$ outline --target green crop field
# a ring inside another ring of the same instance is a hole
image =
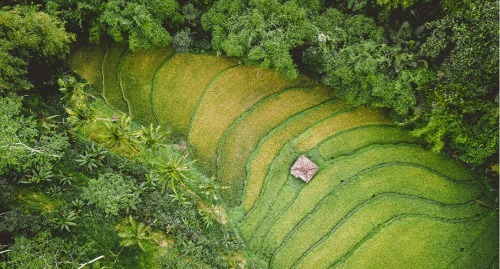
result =
[[[132,53],[127,53],[122,62],[119,72],[124,97],[129,104],[143,104],[139,106],[130,106],[130,116],[142,123],[155,122],[151,100],[152,96],[152,85],[154,77],[154,73],[150,70],[159,68],[168,58],[174,51],[170,48],[165,49],[159,49],[148,51],[143,51]]]
[[[364,125],[357,128],[353,128],[336,134],[326,141],[322,142],[319,148],[319,152],[324,160],[332,159],[339,156],[352,154],[357,150],[372,144],[380,144],[403,143],[401,142],[411,143],[416,142],[416,139],[404,131],[394,126],[375,124],[373,125]]]
[[[298,88],[291,88],[270,96],[257,104],[250,110],[235,121],[225,132],[219,144],[218,151],[218,178],[224,186],[228,186],[230,191],[226,193],[225,197],[228,202],[237,201],[241,198],[243,191],[243,183],[240,179],[245,177],[245,172],[246,162],[253,150],[264,136],[275,128],[282,122],[310,107],[314,107],[331,98],[331,92],[323,88],[314,88],[310,89]],[[293,106],[287,105],[291,100],[296,100]],[[250,132],[253,136],[249,136]]]
[[[111,106],[128,113],[142,123],[152,122],[187,138],[198,166],[220,183],[222,196],[232,221],[258,266],[265,268],[343,268],[347,269],[384,268],[394,269],[407,268],[494,268],[498,261],[498,213],[493,210],[495,204],[487,187],[475,173],[453,159],[427,150],[405,130],[395,125],[382,110],[366,107],[353,108],[335,98],[334,90],[325,88],[304,77],[289,81],[274,72],[257,67],[240,65],[237,60],[210,55],[178,54],[167,48],[132,53],[117,45],[85,48],[75,53],[70,62],[72,68],[95,88]],[[300,155],[306,155],[319,166],[318,172],[308,184],[290,175],[290,167]]]
[[[276,73],[256,67],[246,67],[240,66],[240,67],[229,70],[215,80],[205,92],[192,118],[189,133],[189,142],[195,150],[197,156],[201,162],[200,164],[204,170],[213,170],[216,164],[217,146],[225,130],[240,116],[261,100],[288,87],[300,86],[304,81],[298,79],[293,81],[289,81],[282,78]]]
[[[103,97],[110,105],[116,109],[129,114],[129,106],[126,100],[125,100],[119,75],[119,72],[123,58],[126,53],[126,47],[121,45],[113,44],[106,52],[102,65]]]
[[[236,60],[205,55],[197,55],[175,54],[157,70],[153,71],[155,73],[154,90],[152,103],[157,119],[162,126],[167,126],[175,132],[187,134],[192,116],[205,90],[215,78],[223,74],[229,68],[236,65]]]
[[[101,94],[103,90],[103,68],[102,68],[105,55],[107,51],[107,46],[102,45],[100,46],[90,46],[77,51],[78,52],[74,53],[70,59],[69,63],[72,69],[88,81],[93,90]]]
[[[334,102],[328,102],[323,105],[307,110],[296,116],[292,117],[279,127],[270,132],[259,144],[250,157],[247,163],[247,174],[245,178],[245,190],[243,196],[243,207],[246,212],[250,211],[257,199],[261,197],[258,193],[261,193],[266,175],[269,167],[273,161],[274,157],[279,153],[281,147],[292,138],[296,134],[301,132],[317,121],[346,109],[345,104]],[[269,192],[269,187],[265,189]]]

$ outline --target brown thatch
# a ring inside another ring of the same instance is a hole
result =
[[[296,161],[291,168],[290,172],[294,176],[301,179],[307,183],[310,181],[317,171],[319,167],[304,155],[301,155]]]

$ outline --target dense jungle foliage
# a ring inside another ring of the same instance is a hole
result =
[[[193,164],[180,138],[170,136],[154,126],[139,126],[126,117],[102,107],[86,84],[72,75],[65,60],[74,48],[109,41],[127,44],[131,51],[171,45],[179,52],[211,53],[237,57],[247,64],[270,68],[291,79],[302,73],[320,80],[353,106],[370,105],[387,109],[396,121],[426,142],[431,149],[457,158],[489,180],[491,187],[498,189],[499,9],[497,1],[409,0],[156,0],[38,0],[32,1],[8,0],[0,4],[0,268],[74,268],[99,258],[88,265],[122,268],[147,268],[152,263],[161,264],[162,268],[220,268],[237,267],[245,263],[243,247],[233,228],[223,220],[217,186],[199,172]],[[103,134],[95,139],[88,139],[92,132]],[[180,256],[190,259],[171,259]],[[163,250],[167,255],[156,255]]]

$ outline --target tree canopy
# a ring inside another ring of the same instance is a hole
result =
[[[64,23],[57,18],[39,10],[34,6],[21,6],[7,7],[0,9],[0,94],[14,91],[27,90],[33,87],[32,83],[35,78],[47,81],[48,78],[39,78],[40,68],[47,67],[48,62],[58,58],[63,59],[69,52],[69,45],[74,39],[74,35],[67,32],[64,27]],[[29,79],[25,76],[29,73]]]

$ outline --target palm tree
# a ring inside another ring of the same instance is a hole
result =
[[[91,171],[99,166],[102,165],[102,161],[105,157],[106,151],[101,145],[95,146],[95,144],[91,144],[91,146],[87,146],[84,154],[79,154],[78,159],[77,157],[76,161],[79,165],[80,166],[84,166],[87,170]]]
[[[93,122],[96,118],[94,109],[86,105],[80,105],[72,108],[66,108],[66,112],[67,112],[69,116],[67,120],[71,127],[76,128],[80,127],[83,125],[87,123]]]
[[[118,121],[105,122],[105,126],[106,132],[100,137],[105,141],[104,144],[110,148],[116,150],[121,149],[128,152],[130,151],[137,152],[137,147],[136,134],[132,131],[131,122],[131,118],[126,115],[122,115],[121,119]]]
[[[66,108],[67,113],[69,114],[68,121],[73,127],[77,128],[86,123],[95,120],[95,115],[93,109],[88,106],[89,101],[89,97],[96,99],[96,98],[85,91],[85,89],[88,83],[83,83],[78,81],[75,77],[70,75],[66,75],[58,79],[59,89],[64,95],[62,100],[67,99],[68,108]]]
[[[44,133],[51,130],[57,129],[59,123],[57,120],[58,115],[46,116],[43,112],[38,119],[38,125],[39,131],[40,133]]]
[[[181,156],[174,156],[167,158],[160,158],[161,162],[153,163],[153,167],[152,172],[158,175],[159,179],[158,184],[162,187],[162,191],[165,191],[167,186],[177,195],[177,187],[181,186],[181,188],[185,186],[184,180],[188,178],[188,173],[190,169],[191,162],[187,161],[188,153]]]
[[[96,99],[94,96],[86,92],[85,93],[85,89],[88,85],[88,83],[83,83],[78,81],[75,77],[70,75],[66,75],[58,79],[59,89],[64,95],[62,99],[67,99],[73,105],[78,106],[86,104],[88,101],[89,97]]]
[[[85,154],[79,154],[79,155],[75,161],[80,165],[78,166],[84,166],[88,171],[92,171],[94,167],[95,168],[96,168],[101,165],[100,161],[92,154],[86,151]]]
[[[163,140],[167,137],[168,133],[168,132],[161,131],[160,126],[154,127],[152,123],[151,123],[149,127],[149,128],[143,126],[141,130],[137,133],[138,142],[141,147],[151,152],[156,152],[162,144]]]
[[[38,170],[32,169],[31,174],[27,175],[27,179],[25,180],[20,181],[20,183],[27,184],[39,184],[45,182],[50,182],[54,176],[51,166],[47,166],[42,167]]]
[[[60,184],[64,186],[66,185],[70,185],[71,186],[76,179],[72,173],[66,174],[65,174],[61,171],[59,171],[56,175],[57,178]]]
[[[151,227],[146,225],[143,223],[138,223],[129,215],[128,221],[128,225],[121,225],[117,226],[118,236],[123,239],[119,242],[121,246],[127,246],[138,245],[141,250],[146,251],[147,246],[151,246],[153,241],[153,237],[151,235]]]

